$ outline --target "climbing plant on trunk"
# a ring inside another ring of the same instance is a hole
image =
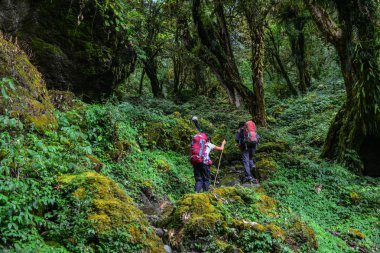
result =
[[[247,0],[245,1],[241,1],[239,4],[247,23],[249,33],[251,53],[251,62],[252,80],[254,88],[257,104],[257,114],[253,116],[257,122],[261,123],[261,125],[267,125],[266,118],[265,106],[264,87],[264,80],[263,76],[264,72],[265,43],[264,37],[265,35],[265,29],[267,16],[269,13],[272,3],[271,1],[253,0]]]
[[[322,155],[331,158],[337,158],[343,161],[354,161],[352,151],[360,155],[364,164],[364,173],[372,173],[375,169],[379,175],[378,165],[380,161],[380,151],[378,147],[372,150],[366,148],[380,141],[380,98],[379,55],[376,25],[378,21],[378,5],[373,1],[360,0],[338,1],[329,1],[337,13],[338,23],[335,22],[324,8],[316,0],[303,0],[311,14],[313,19],[324,36],[335,48],[339,57],[341,69],[346,89],[346,101],[336,116],[329,130],[323,150]]]

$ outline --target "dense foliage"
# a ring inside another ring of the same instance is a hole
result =
[[[308,252],[380,252],[380,224],[379,133],[380,116],[379,6],[375,1],[355,0],[240,1],[116,0],[30,1],[0,2],[0,30],[8,34],[0,34],[0,252]],[[194,175],[188,156],[192,136],[197,132],[190,119],[198,115],[203,129],[216,145],[228,140],[222,155],[213,151],[211,173],[212,186],[209,192],[194,194]],[[261,138],[255,157],[259,186],[244,182],[241,154],[234,140],[238,124],[252,118],[256,121]],[[219,156],[222,162],[217,172]]]

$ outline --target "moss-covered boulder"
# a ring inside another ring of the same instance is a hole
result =
[[[258,147],[257,153],[263,153],[284,152],[288,152],[291,150],[290,146],[286,141],[280,140],[274,140],[276,141],[272,141],[261,143]]]
[[[14,117],[20,117],[28,123],[33,124],[36,129],[40,130],[53,129],[57,127],[57,122],[54,113],[54,109],[50,101],[49,95],[44,81],[41,75],[37,70],[30,62],[27,55],[14,44],[0,35],[0,88],[1,92],[0,101],[0,113],[8,113]]]
[[[115,13],[111,8],[115,8],[121,14],[124,10],[114,0],[108,1],[55,0],[43,1],[21,0],[23,1],[0,1],[0,29],[14,36],[27,43],[27,47],[34,55],[33,62],[44,76],[48,89],[69,90],[81,95],[87,100],[100,98],[105,94],[110,94],[112,90],[134,70],[136,59],[136,54],[131,44],[128,40],[126,34],[121,34],[121,30],[115,29],[114,24]],[[105,16],[109,16],[106,21]]]
[[[191,122],[183,118],[177,116],[173,116],[171,122],[152,122],[145,127],[142,134],[146,140],[149,148],[167,149],[183,153],[188,154],[191,140],[192,136],[197,133],[196,129],[191,124]]]
[[[69,91],[49,90],[50,100],[54,107],[59,110],[65,112],[71,110],[75,105],[75,94]]]
[[[286,211],[282,210],[278,202],[266,194],[263,188],[224,187],[226,188],[217,188],[207,193],[187,194],[180,199],[171,213],[166,215],[159,223],[168,230],[168,239],[173,247],[180,252],[187,252],[191,251],[202,252],[282,252],[291,249],[300,252],[315,252],[318,246],[312,230],[305,222],[289,220],[285,217],[293,215]]]
[[[256,167],[258,171],[259,176],[261,180],[265,180],[267,179],[276,172],[278,168],[278,164],[273,160],[273,158],[265,156],[260,156],[260,154],[257,158]]]
[[[75,202],[80,205],[79,211],[86,220],[85,224],[88,224],[88,229],[94,232],[89,234],[83,228],[71,233],[77,233],[85,239],[84,243],[90,245],[94,240],[98,240],[98,244],[108,248],[103,249],[108,251],[114,247],[125,252],[139,251],[146,252],[164,252],[162,241],[156,236],[153,229],[144,215],[136,206],[132,199],[126,195],[124,191],[112,180],[95,172],[87,172],[77,175],[61,175],[58,180],[62,188],[62,193],[73,203],[71,207],[76,208]],[[64,238],[73,244],[73,240],[69,238]]]

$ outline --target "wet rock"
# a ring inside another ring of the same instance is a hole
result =
[[[220,185],[223,186],[234,186],[240,184],[241,182],[239,174],[235,173],[224,174],[220,181]]]
[[[155,228],[155,232],[158,237],[163,238],[165,233],[163,229],[161,228]]]
[[[146,216],[149,221],[151,225],[155,226],[157,223],[159,219],[159,216],[157,215],[146,215]],[[142,210],[143,212],[145,211],[143,210]]]

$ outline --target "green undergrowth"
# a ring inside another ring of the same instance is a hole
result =
[[[159,204],[169,200],[175,204],[173,209],[167,211],[160,224],[168,229],[168,240],[175,249],[226,252],[236,250],[248,252],[378,252],[380,243],[379,234],[380,196],[378,179],[355,175],[341,165],[332,163],[318,157],[331,121],[343,101],[344,93],[338,90],[333,94],[325,87],[318,87],[304,96],[280,101],[268,95],[268,128],[258,128],[262,139],[255,158],[262,186],[259,190],[239,188],[221,188],[206,194],[192,194],[194,182],[192,168],[188,160],[188,149],[195,130],[190,120],[193,115],[198,116],[204,129],[212,136],[212,142],[218,145],[225,137],[228,141],[221,165],[221,177],[234,162],[240,160],[239,151],[235,146],[234,135],[238,122],[250,118],[246,112],[231,107],[223,100],[212,101],[205,98],[197,98],[182,104],[176,104],[167,100],[141,99],[90,105],[70,100],[70,105],[62,107],[65,111],[56,111],[58,130],[36,131],[33,127],[8,114],[0,115],[0,250],[14,252],[104,252],[119,247],[129,251],[149,250],[157,242],[147,221],[135,206],[143,205],[142,194]],[[94,182],[95,178],[114,189],[101,195],[91,186]],[[216,164],[219,153],[214,151],[213,158]]]
[[[272,198],[268,196],[262,188],[227,187],[215,189],[209,193],[187,194],[178,201],[176,208],[161,221],[162,225],[168,229],[170,243],[181,252],[199,251],[204,252],[314,252],[319,247],[312,229],[298,217],[293,216],[291,212]]]
[[[123,191],[139,203],[142,190],[148,190],[154,199],[168,199],[174,201],[184,194],[192,190],[192,172],[185,149],[189,144],[190,137],[184,137],[182,131],[194,131],[183,119],[177,116],[169,117],[127,104],[86,105],[78,102],[73,109],[66,112],[56,112],[58,123],[58,131],[37,132],[18,119],[5,115],[0,116],[0,160],[1,168],[0,179],[1,223],[0,228],[2,249],[19,251],[45,248],[52,250],[64,248],[74,251],[104,251],[120,244],[120,248],[138,247],[134,250],[144,247],[126,239],[125,232],[115,228],[107,241],[99,242],[99,236],[90,236],[94,230],[88,224],[93,223],[89,218],[92,203],[86,203],[71,205],[67,195],[63,190],[59,178],[69,175],[75,175],[83,173],[97,172],[117,182]],[[150,137],[160,129],[149,129],[155,123],[163,124],[166,136],[157,136],[163,139],[160,148],[156,145],[157,139]],[[63,232],[70,230],[71,236]],[[78,241],[77,238],[87,238]],[[66,218],[70,222],[63,222]],[[143,236],[144,232],[138,232]]]
[[[319,252],[378,252],[380,243],[380,187],[378,178],[365,177],[356,175],[343,166],[329,162],[319,157],[323,142],[334,116],[343,100],[344,93],[339,91],[332,94],[323,89],[318,89],[300,98],[286,100],[269,111],[274,119],[270,127],[264,131],[268,142],[283,139],[290,147],[286,150],[272,150],[268,153],[264,142],[259,148],[258,159],[270,159],[276,162],[276,172],[271,174],[263,184],[269,195],[288,207],[308,223],[315,232],[319,247]]]

